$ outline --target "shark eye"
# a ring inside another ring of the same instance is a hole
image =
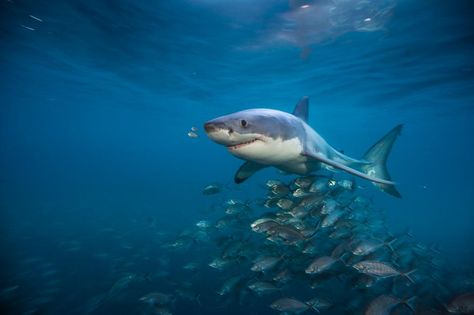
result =
[[[241,122],[240,122],[242,127],[246,127],[247,125],[247,121],[245,120],[241,120]]]

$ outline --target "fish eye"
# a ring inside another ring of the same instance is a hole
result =
[[[247,125],[247,121],[245,120],[241,120],[240,122],[242,127],[246,127]]]

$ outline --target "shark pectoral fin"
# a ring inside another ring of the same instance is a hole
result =
[[[260,170],[268,166],[260,164],[254,162],[246,161],[246,162],[242,164],[240,168],[237,171],[234,177],[234,181],[238,184],[243,182],[255,173]]]
[[[348,173],[368,180],[376,183],[390,185],[394,185],[395,183],[391,181],[370,176],[364,173],[349,167],[341,163],[332,160],[320,154],[304,153],[302,153],[302,155],[312,159],[316,160],[332,167],[338,169],[342,170]]]

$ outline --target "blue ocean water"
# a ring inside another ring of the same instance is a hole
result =
[[[265,181],[276,178],[289,182],[296,176],[279,174],[275,169],[266,169],[239,186],[232,181],[241,162],[207,138],[202,125],[211,118],[249,108],[272,108],[290,112],[303,95],[310,96],[310,123],[330,144],[357,158],[394,125],[405,124],[387,163],[403,197],[399,200],[381,192],[360,179],[358,193],[372,200],[374,207],[382,211],[388,228],[393,234],[407,232],[422,245],[436,245],[453,272],[472,281],[474,260],[474,167],[472,162],[474,125],[474,17],[472,1],[369,1],[197,0],[152,1],[42,1],[2,0],[0,4],[0,140],[1,267],[0,302],[6,314],[152,314],[159,311],[138,300],[149,292],[162,292],[173,296],[172,314],[277,314],[268,305],[278,297],[223,298],[214,293],[231,272],[218,272],[207,266],[216,254],[197,241],[187,250],[169,250],[164,246],[200,220],[213,220],[224,214],[221,205],[230,198],[253,201],[266,197]],[[369,299],[361,301],[357,291],[347,293],[357,306],[347,313],[363,313]],[[216,195],[203,195],[203,188],[216,182],[222,190]],[[463,291],[452,284],[441,294],[448,299]],[[288,286],[281,295],[298,298],[299,288]],[[197,271],[184,270],[182,266],[193,261],[198,265]],[[192,126],[197,127],[198,139],[186,136]],[[179,292],[190,292],[187,300]],[[329,289],[337,296],[337,286]]]

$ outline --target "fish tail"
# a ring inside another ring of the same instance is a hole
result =
[[[407,236],[411,239],[414,238],[413,231],[411,228],[406,228],[403,234]]]
[[[354,210],[350,207],[352,204],[357,198],[357,196],[354,196],[350,198],[346,203],[342,204],[341,205],[342,208],[347,208],[352,211]]]
[[[320,231],[322,223],[322,220],[320,219],[314,231],[305,239],[310,240],[312,240],[316,235],[317,237],[318,232]]]
[[[402,300],[401,303],[402,304],[406,305],[414,314],[416,311],[416,301],[417,297],[416,296],[412,296],[412,297]]]
[[[316,311],[319,315],[320,311],[316,305],[314,303],[312,306],[311,304],[311,309],[315,311]]]
[[[347,258],[344,256],[350,255],[349,252],[345,252],[347,253],[344,253],[337,259],[341,262],[346,266],[348,266],[348,262],[344,259]]]
[[[374,239],[384,244],[382,245],[386,247],[392,252],[390,253],[395,254],[395,251],[392,245],[394,243],[397,241],[397,237],[396,239],[392,234],[388,233],[389,235],[389,237],[388,238],[384,240],[385,239],[379,239],[381,238],[374,237]],[[388,240],[391,238],[392,238],[390,241]]]
[[[406,273],[402,273],[402,276],[406,278],[408,280],[413,284],[415,284],[415,282],[411,276],[409,276],[418,270],[416,269],[414,269]]]
[[[447,311],[449,308],[448,304],[440,297],[441,296],[436,295],[435,294],[434,298],[437,302],[437,304],[438,302],[440,306],[441,304]]]
[[[440,254],[441,253],[439,248],[439,244],[435,244],[437,243],[433,244],[430,246],[430,250],[434,253],[436,254]]]
[[[370,176],[389,181],[392,180],[386,166],[386,162],[389,154],[396,139],[400,135],[403,125],[398,125],[390,131],[370,148],[363,157],[363,160],[369,162],[368,164],[361,166],[364,173]],[[396,188],[394,184],[377,183],[373,181],[373,184],[379,187],[382,191],[401,199],[401,195]]]
[[[319,314],[320,312],[319,308],[317,306],[317,302],[313,299],[306,302],[306,303],[311,309],[315,311]]]
[[[390,241],[385,243],[385,245],[389,248],[392,253],[396,252],[395,251],[392,245],[394,243],[397,241],[397,238],[394,238]]]
[[[291,255],[287,254],[289,253],[284,253],[282,254],[281,254],[279,258],[280,258],[280,260],[284,262],[286,259],[291,258]]]

